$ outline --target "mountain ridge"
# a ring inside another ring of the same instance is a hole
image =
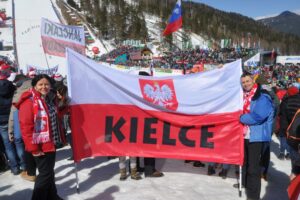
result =
[[[189,34],[194,33],[201,36],[211,43],[216,47],[219,46],[222,39],[230,39],[232,45],[237,44],[241,45],[243,43],[245,47],[250,41],[250,48],[255,48],[259,47],[267,50],[278,49],[285,54],[300,54],[300,37],[287,33],[282,33],[250,18],[237,13],[227,12],[216,9],[201,3],[190,2],[182,2],[182,9],[183,25],[182,29],[185,37],[189,39]],[[149,34],[145,24],[145,13],[158,17],[161,21],[157,23],[161,33],[166,26],[169,17],[177,0],[167,0],[163,1],[157,0],[110,0],[98,0],[90,1],[78,0],[78,10],[86,15],[86,19],[95,29],[99,30],[99,36],[109,39],[113,39],[117,44],[127,39],[149,40]],[[162,42],[167,45],[172,43],[173,39],[172,36],[162,38]],[[66,0],[69,3],[75,0]]]
[[[294,34],[295,35],[300,36],[300,25],[299,27],[300,21],[300,15],[290,11],[285,11],[276,16],[259,20],[258,21],[270,27],[275,30],[286,33]]]

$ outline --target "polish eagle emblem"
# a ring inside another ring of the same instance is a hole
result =
[[[160,81],[148,82],[141,85],[142,92],[145,99],[148,101],[160,106],[164,107],[168,109],[175,110],[177,109],[178,104],[175,93],[173,83],[168,80],[163,80],[165,81]]]

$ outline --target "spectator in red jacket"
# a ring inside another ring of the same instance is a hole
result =
[[[32,196],[32,200],[60,200],[61,198],[57,195],[57,191],[55,183],[54,170],[56,150],[55,145],[60,141],[57,117],[57,107],[53,101],[49,100],[48,96],[51,88],[51,78],[45,74],[35,76],[32,80],[32,88],[22,94],[20,99],[16,106],[19,110],[19,118],[22,137],[24,141],[26,151],[31,152],[34,157],[39,173],[36,179]]]

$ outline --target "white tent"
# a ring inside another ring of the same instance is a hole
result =
[[[251,58],[244,62],[244,66],[257,66],[260,61],[260,53],[255,54],[252,58],[251,56]]]

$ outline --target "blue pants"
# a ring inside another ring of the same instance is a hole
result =
[[[290,148],[288,144],[287,145],[287,140],[285,136],[281,137],[280,135],[279,139],[280,143],[280,153],[283,153],[284,155],[285,151],[288,153],[290,153]]]
[[[26,169],[25,158],[25,147],[21,134],[20,126],[19,123],[18,110],[17,110],[13,112],[14,126],[14,142],[18,157],[20,162],[20,166],[22,169]]]
[[[24,154],[24,145],[22,139],[17,137],[14,142],[10,142],[9,140],[8,131],[8,124],[3,124],[5,125],[0,125],[0,130],[1,138],[2,138],[5,149],[5,152],[7,156],[9,161],[9,165],[12,171],[16,171],[20,167],[24,169],[25,169]]]
[[[25,149],[20,130],[18,116],[18,111],[15,111],[13,115],[14,119],[14,141],[12,142],[9,141],[8,128],[8,122],[2,123],[4,122],[1,123],[0,128],[1,137],[5,148],[5,152],[9,161],[9,163],[11,170],[15,172],[16,171],[20,168],[23,170],[27,169],[26,168],[25,161],[24,155],[25,157]]]

